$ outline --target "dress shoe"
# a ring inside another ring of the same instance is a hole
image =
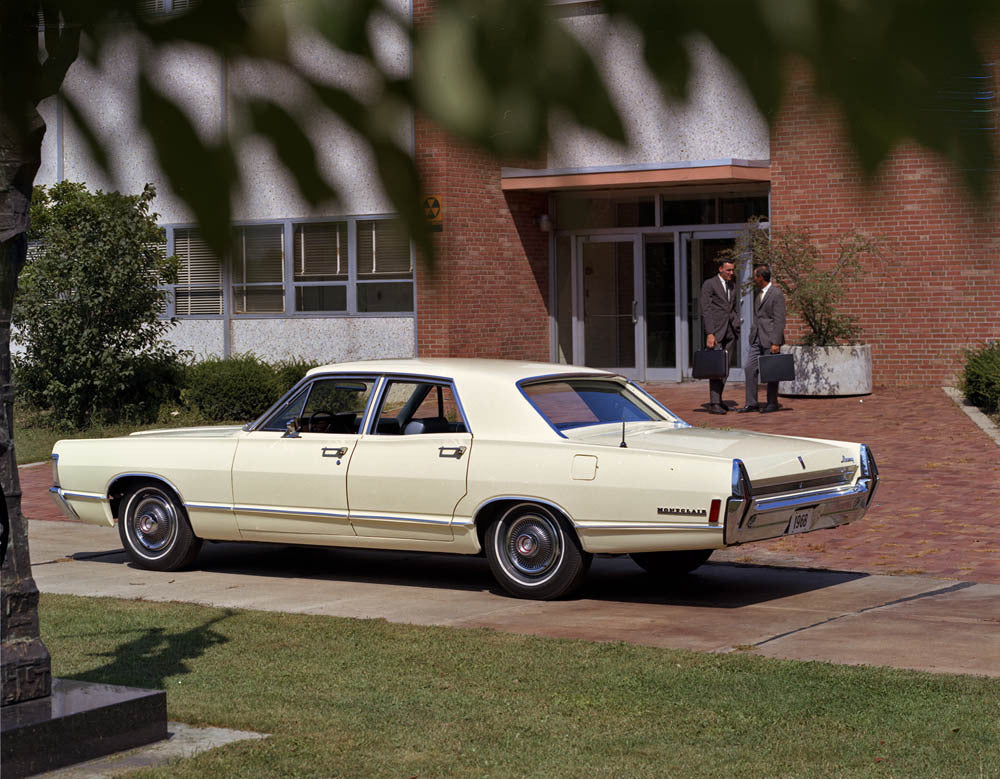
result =
[[[708,413],[713,414],[722,415],[727,413],[726,407],[721,405],[713,404],[708,407]]]
[[[779,411],[780,407],[778,404],[768,404],[760,409],[760,413],[768,413],[775,412]]]
[[[737,409],[737,413],[743,413],[759,411],[760,410],[760,406],[756,404],[748,404],[741,408]]]

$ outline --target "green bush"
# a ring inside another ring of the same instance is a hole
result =
[[[275,369],[252,354],[243,354],[224,359],[212,358],[196,363],[186,369],[184,398],[207,419],[214,421],[252,420],[261,414],[280,396],[281,391]]]
[[[24,401],[40,409],[50,409],[54,421],[61,426],[79,428],[92,423],[132,422],[154,418],[161,403],[176,397],[181,367],[176,350],[162,338],[172,324],[158,317],[164,299],[158,284],[176,280],[177,260],[163,255],[163,232],[150,208],[156,191],[148,184],[141,195],[127,196],[119,193],[89,192],[82,183],[62,182],[49,188],[35,187],[31,209],[32,228],[29,237],[39,243],[22,272],[14,311],[15,341],[25,349],[15,363],[17,390]]]
[[[299,358],[280,361],[272,364],[277,385],[279,389],[278,396],[282,395],[303,378],[308,370],[321,364]]]
[[[967,400],[973,404],[989,413],[997,413],[1000,409],[1000,340],[966,352],[966,360],[962,380],[962,389]]]

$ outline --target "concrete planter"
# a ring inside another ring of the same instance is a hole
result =
[[[779,383],[779,394],[798,396],[837,396],[870,394],[872,390],[872,358],[870,345],[846,345],[829,347],[807,346],[783,346],[782,352],[794,354],[796,380]]]

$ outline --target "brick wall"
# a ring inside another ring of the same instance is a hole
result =
[[[885,239],[888,251],[885,272],[870,275],[851,291],[846,309],[857,316],[864,329],[864,340],[873,345],[873,378],[877,385],[951,384],[961,367],[963,348],[1000,337],[1000,174],[994,177],[993,202],[985,207],[972,201],[958,177],[941,158],[912,144],[899,147],[868,184],[847,145],[837,111],[815,97],[807,70],[796,69],[786,104],[771,133],[772,221],[775,227],[792,226],[808,228],[822,248],[832,250],[838,232],[852,227]],[[789,327],[789,341],[794,343],[802,331],[801,324]]]
[[[534,220],[548,209],[545,194],[517,193],[507,196],[500,189],[501,162],[449,137],[424,116],[415,120],[415,154],[427,193],[439,196],[443,202],[443,230],[435,235],[436,263],[432,272],[422,261],[417,270],[417,355],[427,357],[453,356],[548,360],[550,356],[548,307],[548,234],[539,229]],[[418,26],[433,9],[433,0],[414,1],[414,21]]]
[[[500,162],[451,139],[425,118],[416,119],[416,156],[428,193],[439,196],[443,204],[443,230],[435,235],[436,263],[432,272],[421,262],[417,274],[417,307],[418,355],[423,356],[456,356],[548,360],[550,355],[548,307],[548,234],[539,230],[535,219],[548,208],[545,194],[517,193],[506,196],[500,189]]]

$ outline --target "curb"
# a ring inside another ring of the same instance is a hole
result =
[[[961,391],[954,387],[947,387],[941,387],[945,394],[949,396],[961,410],[1000,447],[1000,431],[990,418],[977,408],[966,401]]]

